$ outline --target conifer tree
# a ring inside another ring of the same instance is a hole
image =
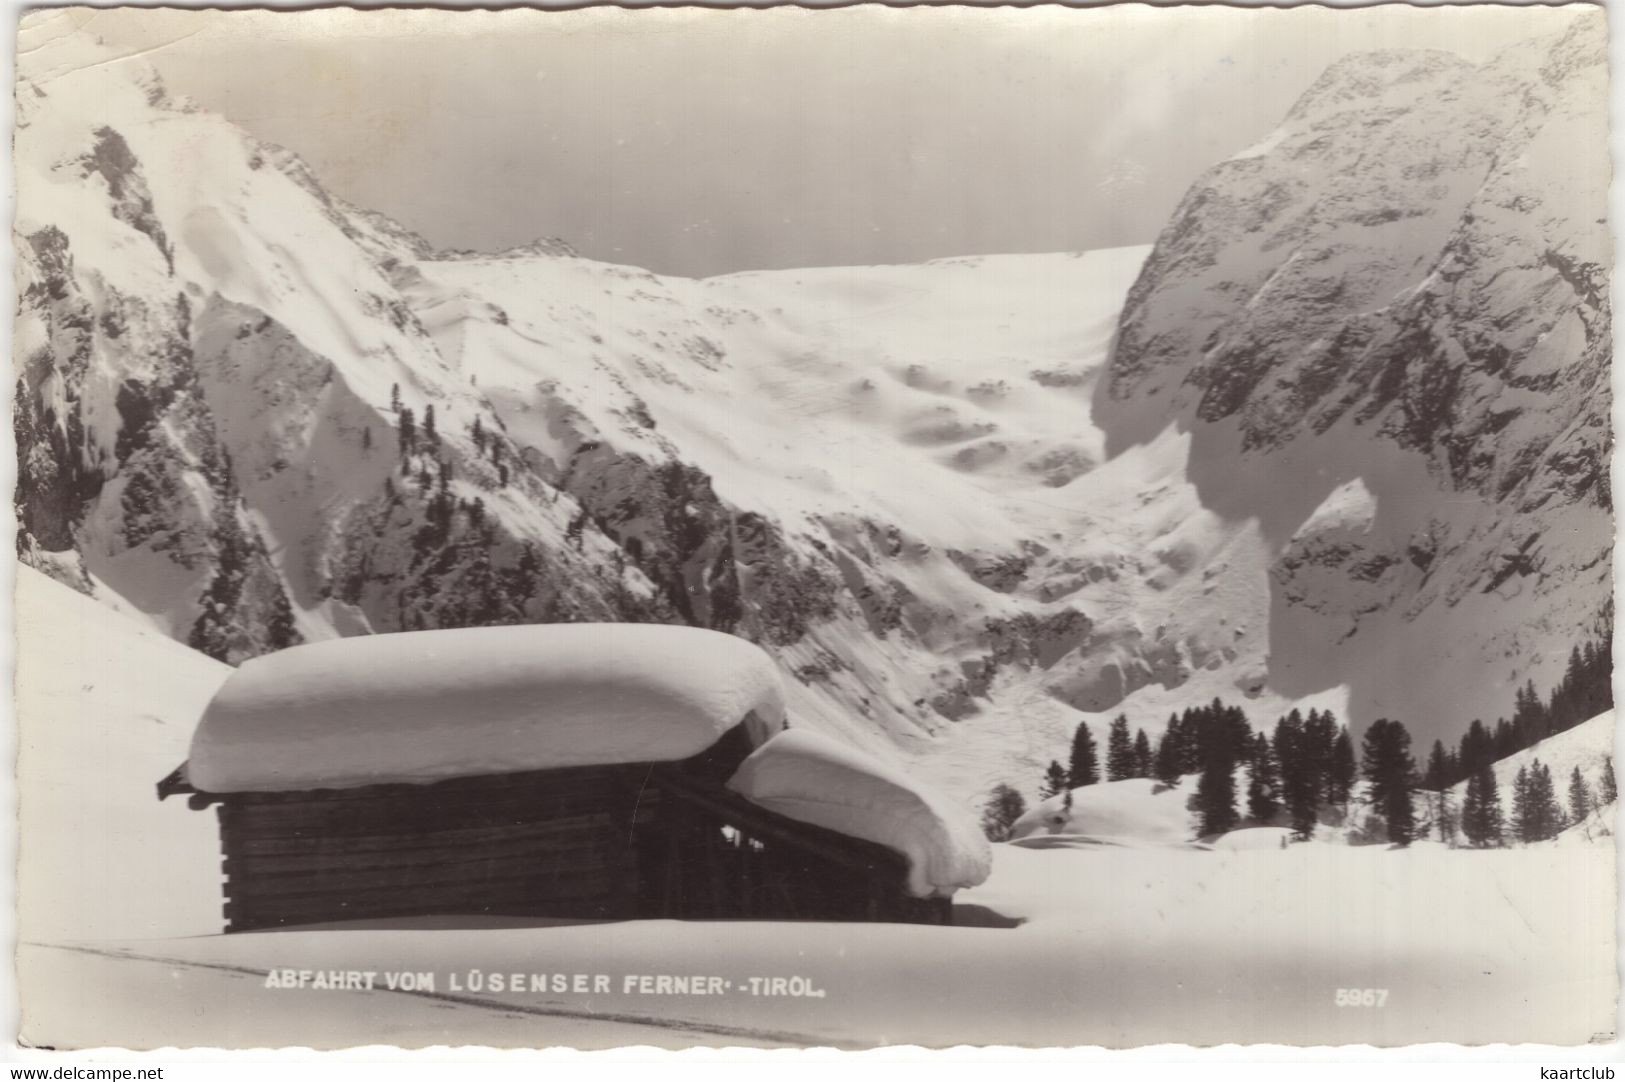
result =
[[[1514,780],[1514,788],[1512,814],[1512,829],[1518,841],[1527,843],[1533,839],[1534,831],[1534,814],[1530,796],[1530,773],[1526,766],[1520,766]]]
[[[1549,766],[1536,760],[1531,776],[1531,800],[1535,817],[1536,840],[1546,840],[1556,837],[1566,825],[1564,810],[1557,796]]]
[[[1460,822],[1454,800],[1448,789],[1441,789],[1434,794],[1434,820],[1439,832],[1440,841],[1454,848]]]
[[[1134,773],[1134,752],[1130,737],[1126,715],[1120,715],[1111,722],[1107,746],[1106,771],[1108,781],[1117,781],[1132,777]]]
[[[984,806],[981,823],[985,835],[989,840],[997,842],[1009,840],[1013,826],[1026,811],[1025,801],[1021,794],[1007,784],[999,783],[994,789]]]
[[[1099,775],[1096,745],[1087,724],[1080,722],[1074,734],[1068,772],[1068,788],[1076,788],[1096,784],[1099,780]]]
[[[1067,770],[1057,761],[1051,760],[1044,774],[1040,789],[1040,799],[1047,799],[1069,791]]]
[[[415,419],[412,409],[403,407],[399,412],[398,423],[398,439],[400,451],[404,456],[416,451],[416,432]]]
[[[1311,759],[1305,746],[1305,730],[1302,715],[1295,709],[1277,722],[1273,745],[1280,781],[1280,798],[1289,816],[1294,834],[1302,840],[1313,836],[1318,810],[1318,787],[1310,765]]]
[[[1196,802],[1202,837],[1220,834],[1234,829],[1238,821],[1235,803],[1234,783],[1231,763],[1222,755],[1214,755],[1204,769],[1198,783],[1196,794]]]
[[[1442,791],[1446,786],[1446,759],[1442,741],[1436,739],[1432,747],[1421,783],[1421,788],[1433,791]]]
[[[1280,785],[1274,753],[1265,734],[1259,731],[1254,742],[1254,749],[1249,771],[1249,780],[1247,796],[1249,817],[1261,823],[1268,824],[1280,809],[1279,790]]]
[[[1323,712],[1311,709],[1304,723],[1304,743],[1305,765],[1311,777],[1316,801],[1333,802],[1331,770],[1337,732],[1335,718],[1329,710]]]
[[[399,382],[392,384],[391,390],[390,407],[391,411],[398,414],[401,410],[402,406],[399,387]]]
[[[1617,800],[1617,784],[1612,759],[1605,759],[1599,789],[1599,804],[1604,805],[1614,804]]]
[[[1363,736],[1362,769],[1369,783],[1369,801],[1379,809],[1385,821],[1389,841],[1401,846],[1408,845],[1414,838],[1415,813],[1411,791],[1411,783],[1414,764],[1409,752],[1410,736],[1403,724],[1394,720],[1382,718],[1373,722]]]
[[[1346,727],[1339,727],[1332,749],[1329,771],[1328,799],[1331,803],[1346,806],[1350,799],[1356,775],[1356,765],[1351,739]]]
[[[1133,776],[1139,778],[1148,778],[1152,776],[1153,768],[1153,756],[1146,731],[1142,728],[1137,731],[1133,747],[1134,763]]]
[[[1471,845],[1478,848],[1502,845],[1503,813],[1496,780],[1492,769],[1486,765],[1469,777],[1461,818],[1461,829]]]
[[[275,585],[272,600],[272,609],[267,625],[268,643],[273,650],[284,649],[301,641],[301,637],[297,631],[293,611],[286,593],[279,585]]]
[[[1594,803],[1589,787],[1576,765],[1571,772],[1568,795],[1572,820],[1576,822],[1582,821],[1589,815]]]
[[[426,443],[431,447],[438,446],[439,440],[435,420],[435,413],[433,404],[428,404],[425,408],[423,423],[423,435]]]
[[[1179,767],[1179,758],[1174,734],[1169,730],[1163,733],[1158,743],[1155,757],[1154,768],[1155,777],[1163,784],[1172,787],[1178,784],[1181,774]]]

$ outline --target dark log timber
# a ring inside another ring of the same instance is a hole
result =
[[[423,784],[382,784],[355,788],[275,792],[203,793],[190,786],[183,766],[158,783],[158,798],[187,793],[192,808],[216,805],[224,857],[227,932],[300,924],[427,915],[475,915],[609,919],[648,917],[867,920],[949,923],[952,906],[947,898],[919,899],[907,893],[907,860],[889,848],[779,816],[732,793],[723,784],[751,749],[741,725],[699,755],[681,762],[611,765],[464,777]]]

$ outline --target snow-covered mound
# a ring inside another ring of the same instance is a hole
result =
[[[743,720],[754,743],[782,729],[784,713],[776,667],[760,649],[734,636],[689,627],[578,624],[482,628],[369,636],[302,646],[251,660],[234,672],[204,714],[192,742],[188,777],[201,790],[223,792],[336,788],[587,765],[674,760],[698,754]]]
[[[1092,843],[1132,846],[1182,846],[1191,844],[1197,836],[1198,815],[1189,807],[1197,779],[1194,775],[1171,787],[1155,779],[1131,778],[1072,789],[1072,808],[1066,809],[1063,796],[1050,797],[1027,811],[1012,827],[1012,842],[1030,848],[1047,848]]]
[[[990,872],[990,846],[967,809],[923,786],[900,770],[819,733],[795,728],[780,733],[752,752],[728,783],[729,787],[756,804],[787,817],[876,842],[906,855],[910,868],[909,890],[917,896],[950,895],[957,889],[982,883]]]
[[[154,785],[184,759],[194,720],[232,670],[23,566],[16,583],[19,845],[18,936],[25,942],[211,934],[220,930],[219,845],[214,817],[189,810],[184,801],[158,802]]]

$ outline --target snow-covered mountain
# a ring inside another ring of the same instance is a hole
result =
[[[24,21],[17,134],[19,542],[24,560],[230,663],[299,640],[415,628],[545,620],[677,620],[739,633],[766,646],[786,670],[793,718],[908,757],[967,797],[999,778],[1034,778],[1078,723],[1124,710],[1154,733],[1170,710],[1217,696],[1251,698],[1259,722],[1304,699],[1362,723],[1388,712],[1430,738],[1504,711],[1525,677],[1550,686],[1576,640],[1595,631],[1607,593],[1605,180],[1601,18],[1477,70],[1437,54],[1356,56],[1334,68],[1294,109],[1276,137],[1202,178],[1154,249],[970,258],[914,266],[766,272],[695,281],[585,260],[551,240],[496,255],[441,253],[397,224],[331,197],[299,159],[171,96],[139,61],[111,59],[46,13]]]
[[[1271,550],[1270,685],[1289,695],[1330,685],[1348,685],[1359,722],[1386,712],[1429,734],[1504,712],[1514,671],[1547,688],[1559,677],[1566,643],[1611,619],[1609,456],[1611,320],[1608,290],[1606,48],[1601,10],[1589,10],[1555,39],[1533,40],[1478,68],[1438,51],[1351,55],[1328,70],[1264,141],[1211,168],[1188,192],[1130,292],[1097,410],[1114,450],[1151,438],[1171,423],[1192,434],[1189,473],[1205,506],[1228,518],[1256,517]]]

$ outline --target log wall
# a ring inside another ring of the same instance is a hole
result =
[[[722,782],[750,749],[737,729],[712,748],[687,762],[590,767],[460,778],[422,785],[390,784],[349,789],[227,794],[198,793],[176,775],[160,784],[160,797],[188,791],[194,808],[217,804],[224,863],[226,931],[379,918],[437,915],[545,917],[597,920],[647,917],[860,920],[951,923],[950,901],[908,895],[906,859],[889,848],[776,815],[728,791]]]
[[[632,842],[637,797],[620,768],[586,768],[461,779],[425,785],[387,785],[354,789],[229,795],[218,806],[224,860],[227,930],[367,918],[443,914],[611,919],[633,915],[637,890],[636,850]]]

